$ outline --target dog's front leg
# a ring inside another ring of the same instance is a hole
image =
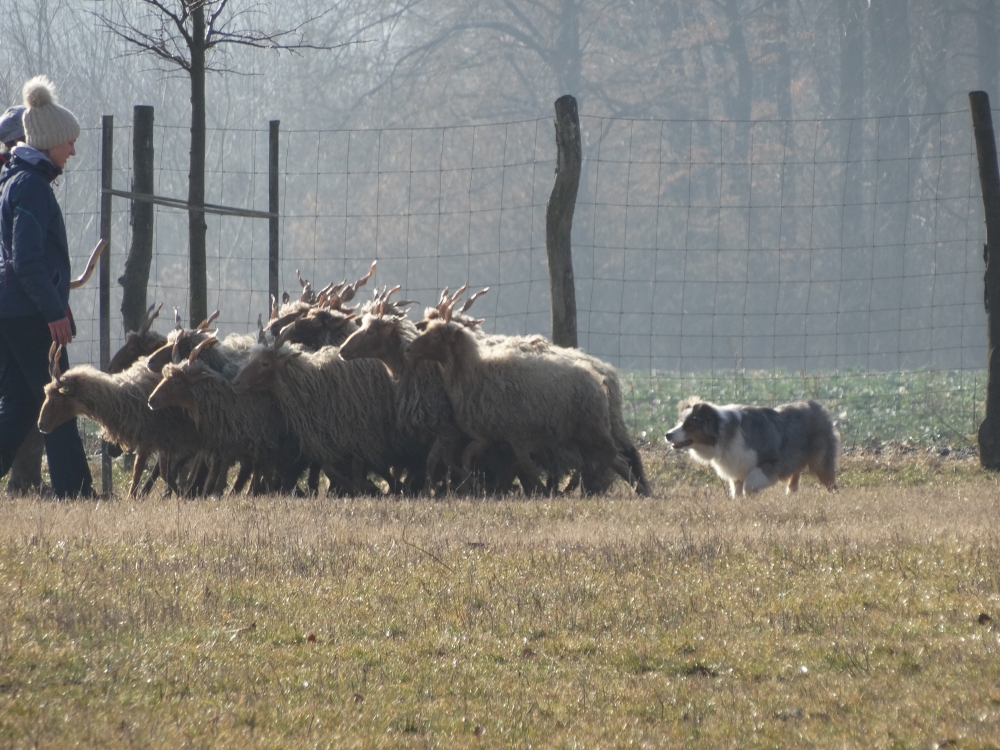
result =
[[[730,485],[730,497],[734,499],[742,495],[744,485],[743,480],[735,479],[731,479],[729,483]]]

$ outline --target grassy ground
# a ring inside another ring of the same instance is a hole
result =
[[[962,453],[887,447],[846,452],[837,494],[826,494],[811,480],[792,498],[772,489],[748,500],[730,501],[717,478],[658,448],[645,453],[657,496],[638,500],[621,489],[601,499],[501,500],[256,499],[110,501],[62,504],[36,498],[0,500],[0,746],[412,747],[603,747],[632,745],[726,747],[998,747],[1000,737],[1000,485]]]

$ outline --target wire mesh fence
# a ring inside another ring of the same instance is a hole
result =
[[[676,397],[693,393],[724,402],[773,403],[804,396],[817,397],[835,412],[844,439],[963,440],[973,433],[983,407],[986,332],[982,285],[984,226],[969,113],[963,111],[906,117],[766,122],[622,120],[582,116],[583,170],[572,232],[580,346],[623,370],[636,432],[648,432],[673,419]],[[552,116],[519,122],[434,128],[281,132],[281,287],[297,295],[296,271],[319,284],[360,276],[376,258],[378,285],[401,285],[404,297],[432,305],[443,286],[491,287],[474,308],[489,332],[548,334],[550,326],[544,214],[556,164]],[[253,331],[259,313],[267,314],[267,223],[261,220],[208,216],[209,308],[221,310],[221,333]],[[267,128],[209,131],[206,201],[267,210]],[[79,267],[98,234],[99,130],[85,130],[59,192]],[[187,315],[187,215],[157,206],[149,298]],[[188,130],[156,126],[156,194],[186,198]],[[80,335],[71,352],[75,362],[97,362],[97,290],[90,286],[73,294]],[[128,202],[115,199],[111,278],[119,277],[129,240]],[[115,187],[129,188],[131,133],[119,126],[115,138]],[[117,313],[122,289],[112,289],[113,351],[124,336]]]

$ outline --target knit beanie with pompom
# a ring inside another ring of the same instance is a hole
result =
[[[24,85],[22,92],[25,109],[22,117],[25,133],[25,144],[41,151],[45,151],[61,144],[76,140],[80,133],[80,126],[75,116],[67,109],[56,103],[53,83],[45,76],[41,75],[28,80]]]

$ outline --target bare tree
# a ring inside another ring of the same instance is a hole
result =
[[[193,322],[207,317],[206,241],[207,226],[204,218],[206,135],[206,72],[235,72],[228,67],[220,49],[232,45],[268,50],[329,50],[341,45],[311,44],[304,38],[304,27],[320,16],[310,17],[290,27],[267,29],[258,28],[257,21],[267,15],[265,5],[256,3],[241,4],[223,0],[119,0],[104,6],[96,14],[103,26],[130,45],[130,54],[149,54],[168,67],[179,68],[190,78],[191,125],[190,166],[188,196],[189,226],[189,316]]]

